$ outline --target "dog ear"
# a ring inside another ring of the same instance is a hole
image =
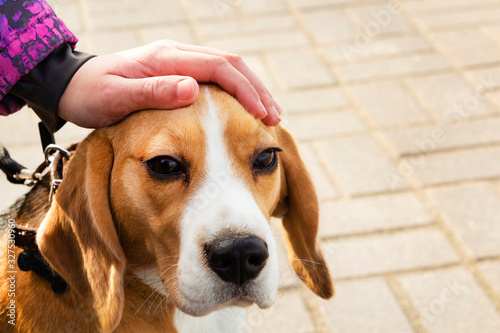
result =
[[[110,141],[106,137],[104,131],[95,131],[79,145],[65,170],[64,179],[57,192],[50,208],[39,229],[36,240],[42,254],[55,271],[68,283],[69,288],[91,304],[99,321],[102,332],[109,332],[115,329],[121,319],[124,303],[124,280],[125,256],[120,245],[110,209],[109,188],[113,158],[113,151]]]
[[[294,140],[290,133],[281,126],[277,126],[276,131],[280,147],[284,150],[279,157],[281,180],[280,198],[278,204],[273,213],[274,217],[281,217],[288,243],[290,262],[295,272],[311,290],[321,297],[327,299],[333,296],[333,284],[326,264],[322,254],[316,243],[319,218],[319,206],[317,196],[312,181],[300,156]]]

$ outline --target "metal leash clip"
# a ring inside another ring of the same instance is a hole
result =
[[[56,170],[54,168],[54,162],[56,159],[56,154],[61,154],[63,159],[64,158],[68,159],[71,155],[69,151],[57,145],[53,144],[49,144],[44,150],[45,158],[45,162],[48,167],[47,168],[51,173],[51,181],[49,197],[49,202],[51,202],[53,197],[61,183],[62,183],[62,179],[56,174]]]

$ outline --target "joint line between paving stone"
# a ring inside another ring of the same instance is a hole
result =
[[[430,332],[424,327],[418,311],[413,304],[409,295],[405,291],[395,276],[387,276],[386,281],[390,289],[395,296],[403,310],[410,324],[414,329],[418,333],[426,333]]]
[[[190,4],[189,1],[185,0],[179,0],[179,3],[185,12],[187,21],[190,28],[196,44],[200,45],[204,45],[203,40],[200,35],[197,24],[198,22],[194,14]]]
[[[333,187],[339,198],[346,199],[350,199],[350,195],[344,190],[339,181],[334,174],[334,173],[329,171],[328,164],[325,158],[320,150],[312,143],[306,143],[317,157],[318,157],[318,161],[328,178],[328,180]]]

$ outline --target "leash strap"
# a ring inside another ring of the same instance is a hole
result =
[[[36,236],[37,228],[33,228],[16,225],[14,231],[16,247],[22,248],[24,250],[18,257],[18,267],[23,271],[32,271],[49,282],[54,293],[57,294],[62,294],[67,288],[67,283],[60,275],[53,271],[40,252],[36,242]]]
[[[48,129],[43,122],[39,122],[38,125],[41,142],[42,146],[42,149],[45,153],[46,148],[51,144],[55,144],[55,140],[54,136]]]
[[[25,227],[17,225],[14,227],[14,231],[15,241],[16,247],[22,248],[22,249],[36,252],[40,252],[36,243],[36,236],[37,228]]]
[[[9,182],[16,184],[24,184],[25,180],[19,177],[23,170],[28,170],[26,168],[11,158],[9,153],[6,148],[0,145],[0,168],[6,175]]]

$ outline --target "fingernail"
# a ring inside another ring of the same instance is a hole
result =
[[[271,105],[270,112],[273,117],[281,121],[281,118],[279,113],[274,105]]]
[[[259,107],[261,111],[264,115],[263,118],[267,116],[268,114],[267,110],[266,109],[262,103],[263,102],[259,101]]]
[[[273,100],[273,103],[279,115],[283,114],[282,113],[282,109],[281,108],[275,100]]]
[[[183,101],[192,99],[195,92],[194,82],[190,79],[186,79],[179,82],[178,81],[177,88],[177,96],[180,101]]]

